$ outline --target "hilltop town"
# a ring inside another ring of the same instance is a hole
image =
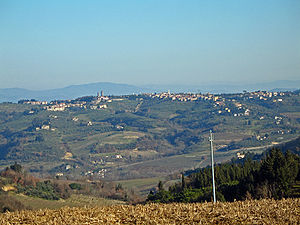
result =
[[[224,94],[218,94],[216,95],[208,93],[206,94],[178,94],[168,92],[158,93],[147,93],[138,95],[142,98],[145,97],[149,97],[153,99],[162,99],[174,101],[180,101],[184,102],[193,101],[207,101],[214,102],[214,107],[220,107],[224,110],[218,110],[218,114],[225,113],[230,113],[237,110],[244,111],[243,113],[233,113],[232,116],[240,116],[244,115],[247,116],[250,114],[250,110],[239,102],[240,99],[247,100],[255,100],[276,103],[280,103],[284,101],[285,96],[289,96],[292,95],[292,92],[270,92],[266,91],[246,92],[239,94],[232,95]],[[107,103],[111,103],[113,101],[121,101],[124,99],[114,97],[104,96],[101,90],[101,96],[98,92],[96,97],[90,96],[80,98],[73,100],[56,100],[49,103],[47,101],[29,100],[22,100],[18,101],[19,104],[42,105],[44,110],[53,111],[63,111],[67,109],[72,107],[85,109],[89,108],[92,109],[104,109],[108,108]],[[229,108],[233,105],[234,109]]]

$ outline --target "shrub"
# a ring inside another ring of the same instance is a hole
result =
[[[69,187],[73,190],[81,190],[82,188],[81,184],[76,183],[73,183],[69,184]]]
[[[3,193],[1,194],[0,195],[0,212],[4,212],[11,211],[11,212],[13,211],[26,209],[26,207],[19,201],[13,197],[8,195],[9,194]]]

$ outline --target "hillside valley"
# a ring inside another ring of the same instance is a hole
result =
[[[17,162],[21,164],[31,173],[39,177],[47,177],[63,179],[78,179],[83,177],[90,180],[120,180],[142,178],[160,177],[178,173],[184,170],[207,166],[209,162],[209,144],[208,139],[209,131],[213,130],[216,161],[223,162],[237,156],[241,157],[246,152],[259,153],[268,148],[300,137],[300,98],[299,91],[289,92],[277,92],[257,91],[234,94],[181,94],[165,93],[113,96],[106,96],[102,93],[95,96],[88,96],[67,100],[58,100],[49,102],[34,100],[22,100],[17,103],[0,103],[0,164],[2,168]]]

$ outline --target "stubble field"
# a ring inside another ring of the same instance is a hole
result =
[[[0,215],[0,223],[3,224],[299,224],[300,218],[300,199],[299,199],[267,200],[254,200],[240,201],[229,203],[218,203],[214,205],[211,203],[199,203],[187,204],[183,203],[165,204],[151,204],[131,206],[132,205],[120,205],[97,208],[89,208],[85,207],[79,208],[63,208],[55,210],[50,210],[46,209],[33,211],[25,211],[10,213],[8,212]]]

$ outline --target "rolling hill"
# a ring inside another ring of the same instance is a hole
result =
[[[55,101],[45,106],[35,101],[23,102],[23,104],[5,103],[0,104],[0,164],[2,168],[17,161],[37,176],[50,176],[55,177],[58,173],[64,178],[75,178],[85,177],[91,179],[107,179],[114,180],[153,177],[159,177],[186,170],[205,166],[209,164],[209,148],[208,135],[210,129],[214,131],[215,136],[216,162],[226,161],[244,151],[260,152],[269,147],[299,137],[300,117],[300,97],[298,92],[282,92],[278,93],[260,92],[247,92],[239,94],[224,94],[220,95],[204,94],[170,94],[166,93],[119,96],[113,96],[85,97],[73,100]]]

